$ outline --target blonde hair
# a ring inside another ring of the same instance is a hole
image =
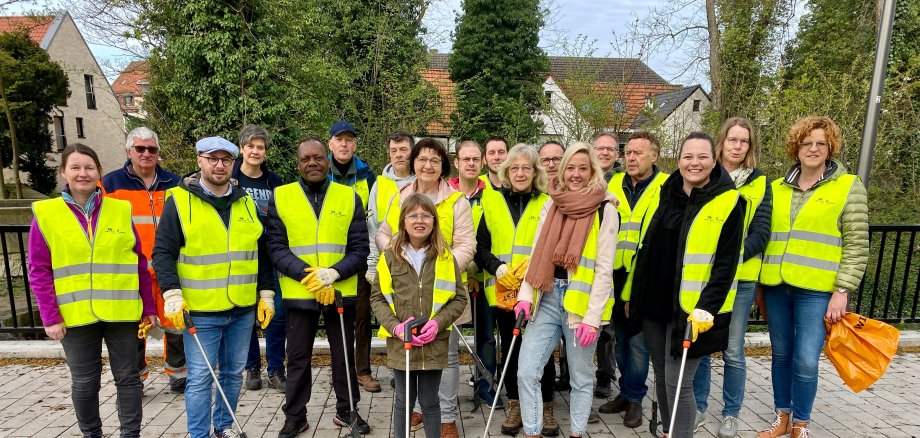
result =
[[[519,158],[524,158],[528,160],[532,166],[534,170],[533,180],[531,184],[541,192],[546,192],[546,188],[548,177],[545,169],[541,164],[539,154],[536,149],[527,144],[519,143],[510,149],[507,154],[506,158],[500,166],[498,172],[499,179],[503,186],[507,187],[511,187],[509,172],[513,161]]]
[[[402,246],[409,243],[408,233],[406,231],[406,219],[407,215],[419,208],[434,216],[432,230],[427,240],[428,250],[428,254],[441,255],[446,255],[450,250],[441,232],[438,219],[438,214],[435,205],[427,196],[419,194],[413,194],[402,203],[399,219],[398,230],[391,242],[390,246],[397,262],[402,263],[407,263],[402,250]]]
[[[721,127],[717,138],[715,155],[716,161],[721,161],[725,143],[730,129],[737,126],[746,129],[749,135],[749,145],[748,150],[743,160],[742,167],[752,169],[756,167],[756,162],[755,151],[758,146],[758,141],[754,130],[751,123],[748,119],[740,117],[733,117],[726,120]]]
[[[586,185],[585,189],[603,188],[606,189],[607,184],[604,178],[604,173],[597,159],[594,149],[590,144],[583,142],[575,142],[566,148],[556,176],[558,185],[561,190],[568,190],[564,180],[565,169],[575,154],[584,153],[588,155],[592,174]]]
[[[785,146],[786,155],[791,159],[798,161],[798,153],[801,146],[801,142],[814,130],[819,129],[823,129],[828,143],[828,159],[834,158],[841,149],[841,132],[838,126],[831,118],[823,116],[809,116],[800,119],[793,125],[789,132]]]

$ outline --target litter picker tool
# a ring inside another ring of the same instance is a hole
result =
[[[197,330],[189,314],[186,310],[183,315],[188,332],[193,338],[198,348],[211,375],[221,397],[232,418],[233,422],[236,426],[238,431],[238,437],[243,438],[247,438],[247,434],[243,431],[240,423],[235,415],[234,410],[231,406],[220,383],[212,365],[209,360],[201,343],[197,335]]]
[[[674,399],[674,405],[671,410],[670,424],[668,430],[669,436],[673,434],[676,416],[683,376],[687,359],[688,351],[692,343],[691,338],[692,323],[688,322],[686,326],[685,334],[682,346],[682,357],[679,371],[676,391]]]
[[[518,315],[513,331],[513,335],[508,352],[508,357],[503,357],[504,364],[495,397],[491,406],[489,415],[483,434],[483,438],[489,435],[489,428],[494,412],[497,401],[500,395],[500,391],[503,385],[505,378],[507,369],[510,362],[510,357],[513,351],[516,342],[520,335],[525,313],[521,311]]]
[[[658,405],[656,389],[656,384],[655,380],[656,378],[653,373],[652,397],[651,418],[649,424],[649,431],[652,436],[657,437],[661,437],[658,433],[659,420],[658,417]]]
[[[405,358],[405,416],[405,429],[407,438],[410,436],[410,420],[411,416],[410,401],[410,352],[412,348],[411,340],[413,336],[417,335],[421,329],[429,320],[427,317],[420,317],[412,320],[404,324],[404,334],[403,338],[404,342]]]
[[[350,409],[349,416],[349,427],[351,431],[350,435],[354,438],[361,438],[361,434],[355,427],[357,420],[357,414],[355,410],[355,406],[352,394],[352,389],[350,373],[351,363],[348,356],[347,342],[346,340],[344,322],[344,306],[341,291],[335,289],[335,304],[340,322],[341,336],[343,348],[343,353],[345,361],[346,378],[348,389],[348,393]]]

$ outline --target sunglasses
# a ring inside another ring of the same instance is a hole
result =
[[[156,155],[159,151],[158,147],[152,146],[133,146],[134,150],[138,153],[141,154],[145,151],[152,155]]]

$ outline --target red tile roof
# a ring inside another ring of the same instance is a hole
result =
[[[55,19],[54,16],[6,16],[0,18],[0,33],[7,33],[21,31],[26,31],[32,41],[40,45],[45,36]]]
[[[450,135],[451,132],[450,125],[451,120],[450,115],[456,111],[457,107],[456,98],[454,94],[455,85],[450,79],[449,74],[446,70],[434,69],[427,69],[422,71],[422,78],[432,84],[437,90],[440,96],[442,119],[431,123],[426,128],[428,135]]]
[[[149,64],[145,61],[132,61],[122,72],[112,84],[112,90],[116,95],[131,94],[138,96],[142,95],[141,83],[145,83],[148,81],[149,69]]]

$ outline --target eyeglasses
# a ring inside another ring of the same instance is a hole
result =
[[[440,166],[442,162],[440,158],[430,158],[424,157],[422,158],[416,158],[416,162],[419,166],[423,167],[428,164],[435,168]]]
[[[617,152],[617,149],[612,147],[595,147],[595,150],[598,152],[603,152],[612,153]]]
[[[152,155],[158,154],[159,151],[158,147],[154,146],[133,146],[134,150],[139,154],[141,154],[145,151]]]
[[[216,166],[219,162],[225,167],[229,167],[233,164],[233,159],[228,157],[220,158],[211,156],[201,155],[199,157],[205,158],[208,164],[212,166]]]
[[[749,139],[729,138],[725,141],[726,144],[733,145],[737,144],[746,145],[744,146],[750,145],[750,141]]]
[[[819,141],[817,142],[804,142],[800,143],[800,146],[805,149],[812,149],[810,148],[815,147],[819,150],[826,150],[829,146],[827,142]]]
[[[549,164],[552,163],[557,165],[561,163],[562,159],[562,157],[544,157],[546,158],[541,158],[541,162],[544,166]]]
[[[527,174],[533,172],[533,168],[530,166],[513,166],[509,168],[509,174],[514,174],[520,172]]]
[[[413,213],[406,216],[409,220],[414,221],[433,222],[434,216],[430,214],[426,213]]]

